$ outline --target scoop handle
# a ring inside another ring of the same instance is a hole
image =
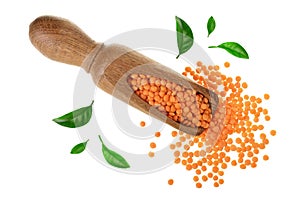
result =
[[[41,16],[36,19],[30,24],[29,31],[29,35],[31,43],[44,55],[49,58],[56,61],[68,64],[79,66],[83,63],[83,61],[86,57],[96,46],[96,42],[92,40],[89,36],[84,33],[81,29],[71,22],[65,19],[57,17],[49,16]]]

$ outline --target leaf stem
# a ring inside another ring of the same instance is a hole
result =
[[[218,48],[218,46],[210,46],[207,48]]]
[[[102,139],[100,135],[98,135],[99,138],[102,144],[104,144]]]
[[[178,54],[176,58],[177,60],[179,58],[180,54]]]
[[[90,105],[91,107],[94,103],[94,100],[93,99]]]

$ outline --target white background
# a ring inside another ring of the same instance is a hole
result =
[[[254,199],[272,198],[299,199],[298,189],[299,171],[299,94],[299,34],[299,20],[300,16],[297,1],[286,0],[282,1],[187,1],[113,1],[61,1],[53,0],[31,1],[11,1],[0,2],[1,46],[1,71],[0,75],[1,101],[0,190],[0,199],[115,199],[119,198],[134,199],[156,199],[160,198],[187,199],[191,198]],[[69,155],[70,148],[79,142],[76,130],[63,128],[53,123],[50,119],[73,109],[73,90],[79,68],[51,61],[42,56],[31,44],[28,37],[28,24],[37,17],[44,14],[60,16],[69,19],[77,24],[96,41],[103,41],[122,32],[140,28],[160,28],[175,30],[175,15],[180,16],[192,27],[196,41],[205,48],[209,45],[214,45],[227,41],[238,41],[247,49],[251,60],[238,59],[221,50],[207,48],[207,52],[217,65],[227,60],[232,63],[232,68],[225,73],[239,74],[251,85],[247,93],[261,95],[265,92],[272,94],[268,105],[273,120],[264,126],[276,129],[279,135],[272,138],[270,144],[265,152],[271,156],[269,162],[261,162],[258,168],[242,171],[236,168],[227,170],[224,186],[214,188],[207,184],[200,190],[195,189],[191,175],[177,165],[156,173],[145,175],[131,175],[119,173],[102,166],[86,152],[79,155]],[[212,14],[216,20],[218,27],[208,40],[206,37],[206,21]],[[169,178],[175,178],[175,184],[171,187],[166,184]]]

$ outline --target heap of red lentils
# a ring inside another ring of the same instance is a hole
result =
[[[192,180],[197,188],[202,188],[205,182],[212,183],[214,187],[218,187],[224,183],[224,173],[228,167],[238,167],[243,170],[249,168],[256,168],[259,160],[268,160],[270,157],[262,152],[269,143],[268,137],[276,135],[276,130],[271,130],[266,133],[263,123],[271,119],[267,109],[262,106],[263,101],[270,98],[269,94],[264,94],[263,97],[251,96],[244,92],[248,86],[247,82],[243,82],[241,76],[231,77],[221,73],[219,66],[207,66],[199,61],[195,70],[190,67],[186,67],[182,75],[189,77],[199,84],[215,92],[219,97],[219,105],[214,115],[209,119],[209,127],[200,136],[192,136],[179,131],[172,131],[171,136],[178,139],[174,144],[170,144],[170,150],[173,151],[174,159],[174,163],[182,166],[189,171],[195,171]],[[155,150],[156,146],[155,142],[151,142],[149,147]],[[230,62],[225,62],[223,67],[230,68]],[[167,184],[173,185],[174,179],[169,179]],[[152,150],[148,155],[152,157],[156,155]],[[160,132],[156,132],[155,136],[160,138]]]
[[[197,127],[208,128],[212,117],[212,111],[210,107],[209,100],[200,93],[192,89],[189,89],[183,86],[167,80],[152,76],[148,75],[140,74],[131,74],[128,79],[128,82],[136,94],[142,99],[152,106],[154,106],[159,110],[175,121],[187,126],[193,127]]]

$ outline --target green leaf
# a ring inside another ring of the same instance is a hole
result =
[[[183,20],[180,18],[176,16],[175,18],[176,20],[177,42],[177,46],[178,46],[179,53],[176,58],[176,59],[182,54],[186,52],[192,47],[193,43],[194,40],[192,31],[188,24]]]
[[[120,168],[129,168],[130,166],[126,160],[120,155],[114,151],[111,150],[106,147],[102,140],[101,136],[99,134],[98,136],[102,144],[102,152],[105,159],[109,164],[115,167]]]
[[[217,46],[209,46],[209,48],[221,48],[225,50],[231,54],[235,56],[240,58],[249,59],[248,53],[246,51],[241,45],[235,42],[226,42],[224,43],[223,43]]]
[[[213,17],[214,16],[211,16],[208,21],[207,24],[208,36],[207,37],[211,36],[210,35],[214,30],[216,26],[216,23]]]
[[[53,121],[62,126],[73,128],[80,127],[88,123],[92,115],[92,106],[94,102],[93,100],[92,102],[89,106],[80,108],[80,109],[75,110],[60,117],[53,119]]]
[[[87,143],[89,140],[85,141],[87,142],[80,143],[74,146],[71,151],[70,153],[73,154],[79,154],[83,152],[85,150]]]

